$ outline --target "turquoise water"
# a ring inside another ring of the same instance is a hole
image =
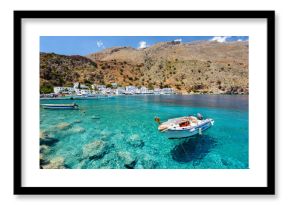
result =
[[[78,103],[80,110],[46,110],[41,108],[40,115],[40,125],[41,135],[40,142],[41,168],[72,168],[93,169],[106,168],[121,169],[125,168],[144,169],[243,169],[248,168],[248,96],[197,95],[189,96],[170,95],[166,96],[116,96],[111,98],[84,100],[41,100],[40,104],[51,103]],[[164,133],[159,133],[154,117],[159,116],[162,122],[170,118],[195,114],[199,112],[206,118],[213,118],[216,124],[201,135],[183,139],[167,139]]]

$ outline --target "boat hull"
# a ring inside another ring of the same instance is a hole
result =
[[[57,109],[66,110],[73,110],[78,108],[72,107],[54,107],[44,106],[44,109],[52,109],[59,110]]]
[[[73,110],[78,109],[78,106],[74,105],[65,105],[59,104],[61,105],[53,104],[49,105],[51,104],[44,104],[41,106],[45,109],[61,110]]]
[[[179,130],[168,130],[165,132],[164,133],[166,134],[167,138],[172,139],[185,138],[193,136],[198,134],[202,134],[203,132],[204,131],[208,129],[213,125],[213,121],[211,120],[208,121],[198,126],[193,129]]]

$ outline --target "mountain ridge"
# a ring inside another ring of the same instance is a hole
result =
[[[86,56],[69,56],[47,53],[40,53],[40,80],[41,86],[61,86],[68,85],[74,82],[79,82],[87,84],[109,84],[114,82],[122,86],[133,85],[137,86],[158,87],[170,87],[183,94],[205,93],[218,94],[248,94],[248,42],[235,42],[223,43],[215,42],[202,41],[189,43],[171,42],[162,42],[143,49],[137,49],[130,47],[114,47],[105,49],[99,52],[93,53]]]

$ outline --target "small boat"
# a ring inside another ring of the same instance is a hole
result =
[[[73,104],[41,104],[44,109],[71,109],[69,110],[74,109],[78,109],[78,105],[75,103]]]
[[[197,117],[193,116],[187,116],[176,118],[170,119],[162,123],[161,124],[159,118],[155,118],[155,121],[160,123],[158,129],[161,133],[162,132],[166,133],[167,137],[171,139],[174,138],[183,138],[193,136],[197,134],[203,134],[201,133],[214,125],[214,120],[212,119],[203,119],[201,115],[199,114],[198,113]]]

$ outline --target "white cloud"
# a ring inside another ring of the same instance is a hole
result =
[[[239,39],[236,41],[243,42],[247,42],[249,40],[247,39],[243,39],[245,40],[241,39]]]
[[[226,40],[232,36],[216,36],[211,39],[210,40],[210,41],[214,41],[222,43],[228,41]]]
[[[146,41],[140,41],[139,43],[139,47],[137,48],[141,49],[146,48],[149,46]]]
[[[97,47],[100,48],[105,48],[105,47],[102,41],[98,40],[97,43]]]
[[[180,37],[179,39],[175,39],[174,42],[180,42],[181,44],[182,40]]]

